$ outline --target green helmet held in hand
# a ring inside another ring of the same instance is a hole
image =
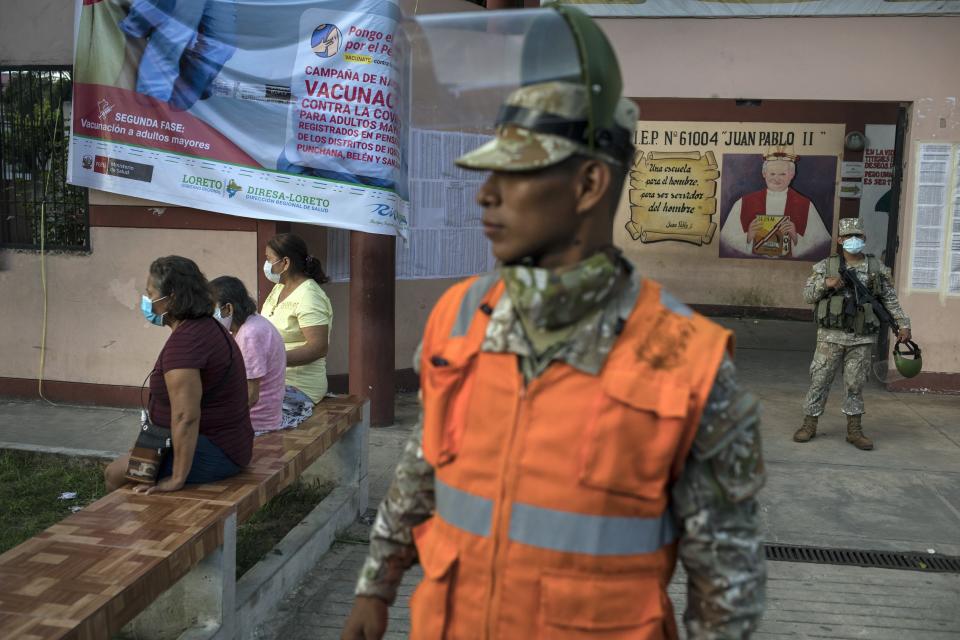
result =
[[[921,348],[914,342],[909,340],[905,342],[898,341],[894,350],[894,360],[895,366],[899,373],[906,378],[910,378],[914,377],[920,373],[922,366]],[[901,351],[902,346],[906,349]]]

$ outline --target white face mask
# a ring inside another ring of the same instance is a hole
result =
[[[273,273],[272,268],[273,265],[280,261],[280,258],[275,262],[271,263],[268,258],[266,259],[263,266],[263,271],[266,278],[271,282],[275,284],[279,284],[281,279],[281,274]]]
[[[221,308],[218,305],[215,309],[213,316],[226,330],[230,331],[232,323],[232,315],[224,317],[222,314]]]

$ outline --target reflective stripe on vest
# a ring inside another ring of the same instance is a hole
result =
[[[514,502],[511,513],[509,536],[511,541],[535,547],[562,552],[596,555],[631,555],[652,553],[676,540],[675,524],[669,510],[656,518],[601,516],[554,510]],[[450,486],[437,479],[435,483],[437,515],[450,525],[484,538],[490,534],[493,506],[492,500],[470,494]]]
[[[499,279],[499,275],[495,273],[483,275],[473,282],[463,296],[456,320],[451,331],[451,337],[458,337],[466,335],[475,314],[482,300],[489,290]]]
[[[656,518],[599,516],[552,510],[516,502],[512,509],[510,525],[510,539],[515,542],[556,551],[596,555],[628,555],[653,553],[676,538],[675,527],[668,511]]]
[[[693,316],[693,310],[689,307],[681,302],[674,296],[664,289],[661,289],[660,301],[662,305],[671,311],[680,315],[688,318]]]
[[[435,482],[436,511],[439,516],[449,524],[478,536],[485,537],[489,535],[492,518],[493,504],[491,500],[470,494],[445,484],[438,479]]]

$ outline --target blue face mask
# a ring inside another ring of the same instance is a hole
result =
[[[861,253],[865,246],[865,241],[861,238],[857,236],[852,236],[843,241],[842,246],[844,250],[851,254],[857,254]]]
[[[140,308],[145,319],[152,324],[158,326],[163,326],[163,317],[166,313],[160,314],[156,314],[153,310],[153,304],[158,301],[162,300],[168,296],[163,296],[155,300],[152,300],[145,295],[142,295]]]

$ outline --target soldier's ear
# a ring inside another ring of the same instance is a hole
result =
[[[577,214],[582,215],[590,212],[597,208],[604,200],[611,185],[612,180],[611,169],[605,162],[591,158],[582,162],[577,169],[574,178]]]

